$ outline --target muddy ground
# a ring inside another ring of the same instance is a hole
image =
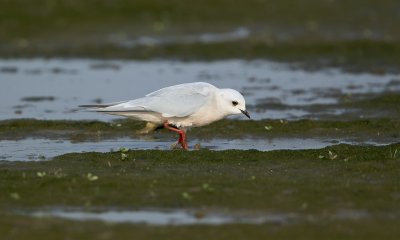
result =
[[[0,168],[2,181],[0,186],[3,193],[0,198],[2,221],[0,229],[6,237],[13,239],[27,236],[31,239],[39,239],[45,235],[54,238],[74,238],[83,239],[87,237],[106,238],[137,236],[145,238],[166,238],[187,237],[191,239],[212,235],[222,239],[258,238],[267,236],[278,239],[325,237],[330,238],[357,238],[374,239],[384,236],[392,239],[399,234],[397,226],[399,215],[399,144],[382,147],[360,147],[341,145],[318,150],[280,151],[265,152],[253,151],[229,151],[217,152],[205,150],[185,152],[181,151],[127,151],[124,158],[120,152],[108,153],[70,153],[49,161],[35,162],[2,162]],[[128,224],[107,224],[95,221],[79,222],[29,216],[34,211],[50,208],[76,207],[81,211],[99,211],[118,208],[123,210],[152,208],[167,209],[196,209],[199,218],[215,211],[234,212],[257,215],[271,213],[296,215],[296,220],[262,224],[232,224],[217,226],[176,226],[172,227],[152,226],[132,226]]]
[[[61,57],[124,58],[149,59],[160,58],[193,60],[230,58],[251,59],[258,58],[300,62],[304,67],[311,68],[326,66],[340,66],[349,70],[374,72],[397,71],[400,62],[399,43],[400,33],[396,23],[400,21],[398,13],[400,3],[395,0],[385,0],[384,2],[356,0],[350,2],[342,0],[272,1],[263,1],[255,0],[232,3],[226,0],[214,1],[203,1],[194,4],[183,1],[166,2],[157,0],[147,1],[104,0],[98,1],[37,1],[33,4],[27,0],[5,1],[2,8],[7,10],[0,13],[0,37],[2,41],[0,48],[0,55],[4,57]]]

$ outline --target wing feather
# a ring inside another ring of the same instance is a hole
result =
[[[193,114],[209,101],[211,96],[216,89],[213,85],[206,83],[197,82],[199,83],[194,83],[182,84],[164,88],[146,95],[145,97],[125,102],[111,106],[99,109],[96,111],[107,112],[116,112],[145,111],[161,113],[163,117],[184,117]]]

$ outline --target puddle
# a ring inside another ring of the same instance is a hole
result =
[[[294,216],[290,214],[274,214],[270,213],[259,216],[255,216],[239,214],[219,213],[210,213],[202,211],[168,210],[161,211],[151,210],[125,211],[119,211],[115,210],[99,212],[88,212],[73,210],[54,209],[49,211],[44,211],[32,212],[31,216],[39,218],[45,218],[52,217],[80,221],[101,221],[109,223],[121,223],[144,224],[160,226],[167,225],[212,225],[235,224],[280,224],[280,225],[289,223]]]
[[[250,213],[226,211],[220,211],[189,210],[179,209],[147,210],[109,210],[87,211],[71,208],[55,208],[30,212],[23,212],[22,215],[27,215],[39,218],[58,218],[76,221],[99,221],[116,224],[122,223],[135,224],[144,224],[158,226],[207,225],[242,224],[267,224],[282,225],[295,224],[307,222],[317,223],[323,221],[357,221],[365,219],[371,219],[380,218],[396,220],[399,216],[399,212],[372,212],[360,209],[339,209],[335,212],[331,213],[313,214],[298,213],[294,212],[284,213],[259,212],[255,213]]]
[[[0,115],[0,119],[25,118],[52,119],[70,119],[74,120],[87,119],[111,120],[117,117],[79,110],[78,105],[83,104],[112,102],[137,98],[157,89],[175,84],[198,81],[206,81],[219,87],[228,87],[237,89],[245,95],[253,119],[296,119],[310,116],[310,110],[298,108],[301,106],[309,106],[313,104],[327,104],[336,103],[340,97],[346,94],[368,94],[400,90],[399,75],[386,74],[382,75],[345,73],[338,69],[325,69],[311,72],[298,69],[292,65],[261,60],[246,61],[242,60],[230,60],[207,62],[188,62],[164,60],[156,61],[125,61],[113,60],[107,61],[83,59],[49,59],[29,59],[25,60],[0,60]],[[318,111],[311,113],[315,118],[326,113]],[[279,105],[271,110],[267,107],[256,107],[261,105],[268,106],[272,104]],[[29,106],[24,99],[32,99],[38,101],[29,101]],[[21,105],[26,106],[16,110]]]
[[[116,151],[122,147],[134,150],[134,149],[141,150],[151,149],[170,150],[174,142],[169,139],[133,139],[129,138],[109,139],[100,139],[96,142],[72,142],[68,140],[54,140],[42,138],[27,138],[20,140],[6,140],[0,141],[0,160],[17,161],[37,161],[49,159],[59,155],[74,152],[103,152]],[[291,150],[306,149],[316,149],[341,143],[358,144],[368,144],[379,145],[382,143],[368,142],[355,142],[331,140],[291,138],[273,138],[269,139],[238,139],[232,140],[224,139],[198,140],[194,139],[188,142],[191,150],[195,144],[199,143],[202,149],[223,150],[235,149],[240,150],[245,150],[254,149],[262,151],[280,150],[287,149]]]

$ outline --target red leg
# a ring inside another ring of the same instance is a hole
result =
[[[188,146],[186,140],[186,135],[185,131],[169,126],[169,125],[167,121],[165,121],[163,125],[164,127],[165,128],[172,131],[177,132],[179,135],[178,143],[180,143],[183,149],[187,150],[188,148]]]

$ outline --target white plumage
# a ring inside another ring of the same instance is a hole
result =
[[[90,105],[82,105],[82,107],[88,107],[92,110],[108,114],[123,116],[134,119],[148,122],[155,126],[163,126],[180,134],[180,138],[179,143],[181,143],[183,148],[187,148],[185,137],[185,128],[192,127],[203,126],[215,121],[219,120],[229,115],[242,113],[250,117],[246,109],[244,97],[238,92],[232,89],[220,89],[208,83],[202,82],[194,82],[167,87],[148,94],[144,97],[132,100],[108,104]]]

